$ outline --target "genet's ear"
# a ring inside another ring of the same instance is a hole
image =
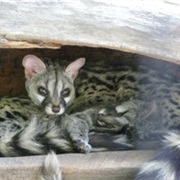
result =
[[[74,61],[70,64],[68,65],[65,71],[66,72],[70,75],[73,80],[74,81],[77,76],[79,72],[79,70],[85,63],[85,58],[80,58]]]
[[[27,55],[23,58],[22,63],[22,64],[24,68],[25,76],[27,78],[31,78],[34,74],[38,74],[37,73],[42,71],[46,69],[46,67],[43,61],[34,55]]]

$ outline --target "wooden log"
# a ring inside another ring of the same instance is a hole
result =
[[[158,0],[154,1],[148,0],[144,1],[138,0],[83,0],[70,1],[62,0],[56,0],[46,1],[42,0],[36,1],[23,1],[16,0],[12,1],[0,1],[0,48],[59,48],[63,45],[72,45],[96,47],[102,47],[136,53],[177,63],[180,64],[180,54],[179,50],[180,44],[180,28],[179,24],[180,20],[180,3],[176,0]],[[139,165],[152,157],[154,153],[146,151],[129,151],[127,152],[116,152],[92,153],[87,155],[75,154],[58,155],[63,174],[67,180],[77,179],[84,180],[94,179],[99,180],[132,179]],[[18,180],[24,179],[29,180],[34,180],[38,173],[42,164],[44,157],[36,156],[31,157],[11,158],[4,158],[0,159],[0,179],[5,180],[9,179]]]
[[[138,168],[142,163],[148,161],[156,153],[152,151],[121,151],[119,152],[107,152],[84,154],[68,154],[58,155],[59,163],[60,163],[60,167],[63,173],[63,177],[67,180],[121,180],[119,179],[126,180],[130,180],[134,177],[136,172],[137,172]],[[0,180],[7,180],[11,179],[16,180],[35,180],[40,172],[44,158],[44,156],[33,156],[29,157],[5,158],[0,158]]]
[[[42,0],[38,1],[23,1],[15,0],[13,1],[0,1],[0,48],[26,48],[37,47],[42,48],[46,47],[51,48],[58,48],[62,45],[72,45],[96,47],[102,47],[137,53],[148,56],[162,59],[178,63],[180,62],[180,53],[179,49],[180,45],[180,28],[179,24],[180,20],[180,2],[176,0],[158,0],[154,1],[148,0],[144,1],[140,0],[111,0],[111,2],[108,0],[79,0],[75,1],[57,0],[46,1]]]

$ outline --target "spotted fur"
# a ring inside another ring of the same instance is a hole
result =
[[[25,70],[27,92],[31,100],[24,98],[25,105],[21,100],[10,100],[12,103],[5,105],[7,101],[2,99],[0,103],[2,110],[0,113],[0,121],[2,130],[2,136],[8,132],[13,132],[12,137],[16,136],[15,131],[17,135],[26,134],[31,121],[32,114],[38,114],[37,118],[39,122],[53,119],[58,117],[58,121],[67,122],[64,118],[63,114],[67,112],[76,114],[75,121],[84,123],[77,123],[82,125],[82,129],[85,128],[85,132],[92,131],[103,133],[109,131],[125,135],[125,143],[137,138],[144,141],[156,138],[153,133],[157,131],[158,134],[175,126],[179,126],[179,118],[180,114],[179,109],[179,90],[180,84],[178,80],[173,80],[173,78],[167,74],[162,74],[156,71],[143,66],[134,67],[128,66],[104,64],[101,62],[96,62],[96,64],[90,64],[82,69],[78,77],[77,76],[79,69],[84,65],[84,58],[76,61],[69,65],[63,70],[58,64],[52,65],[47,65],[37,57],[30,55],[24,58],[23,63]],[[103,109],[114,103],[117,115],[109,116],[103,116],[100,112],[92,122],[91,114],[84,116],[84,110],[88,108],[98,110]],[[81,127],[75,128],[75,124],[68,126],[63,126],[69,129],[66,137],[72,136],[68,139],[69,143],[73,142],[71,146],[77,148],[79,138],[72,138],[74,133],[73,129],[77,130],[76,135],[80,134],[78,131]],[[80,142],[80,150],[83,146],[83,151],[88,152],[90,148],[87,137],[87,132],[85,136],[86,141],[82,144]],[[63,91],[71,88],[70,93],[65,93],[68,97],[62,97]],[[77,90],[76,97],[74,101],[74,80],[76,76],[75,87]],[[74,114],[67,116],[71,123]],[[154,104],[149,110],[148,104]],[[81,117],[74,112],[80,112]],[[40,141],[38,136],[34,139]],[[56,127],[62,127],[61,122],[59,126]],[[45,133],[47,129],[41,131]],[[43,134],[41,143],[43,144]],[[61,136],[57,135],[59,138],[63,139]],[[97,120],[93,126],[94,120]],[[51,147],[55,145],[49,145]],[[41,132],[36,133],[41,134]]]
[[[26,55],[22,62],[25,69],[26,83],[26,88],[30,99],[27,97],[14,97],[9,98],[7,97],[1,98],[0,105],[1,109],[0,114],[0,156],[15,156],[35,154],[46,154],[52,147],[59,152],[90,152],[91,147],[88,143],[88,139],[87,135],[89,128],[88,123],[84,122],[82,118],[80,118],[76,115],[69,116],[65,114],[65,110],[74,99],[74,87],[73,82],[77,75],[80,68],[84,65],[85,61],[84,59],[79,59],[69,64],[65,70],[62,70],[59,65],[57,66],[52,65],[46,66],[42,60],[33,55]]]
[[[138,114],[132,122],[136,122],[135,127],[140,134],[140,139],[146,141],[155,138],[149,130],[156,131],[159,135],[168,129],[172,129],[175,127],[179,127],[180,123],[180,81],[167,73],[159,72],[147,66],[139,64],[136,61],[137,64],[131,66],[118,63],[114,65],[110,63],[109,62],[96,62],[96,65],[90,63],[83,68],[76,81],[75,85],[77,93],[76,98],[71,106],[69,111],[72,112],[80,111],[85,108],[95,106],[102,107],[102,108],[113,105],[118,106],[125,102],[130,103],[135,103],[134,108],[137,109],[136,113]],[[134,111],[131,107],[128,111],[128,114],[134,114]],[[156,104],[153,106],[154,110],[148,107],[151,104]],[[148,108],[150,111],[150,115],[146,115],[143,113],[148,113]],[[123,116],[121,113],[120,115],[122,118]],[[127,113],[123,114],[126,116]]]
[[[46,114],[55,115],[61,115],[65,112],[66,108],[67,107],[71,104],[74,99],[75,95],[75,91],[74,87],[73,82],[78,74],[79,69],[84,65],[86,59],[82,58],[78,59],[67,66],[68,67],[64,70],[58,65],[48,65],[50,66],[45,65],[43,61],[35,56],[33,55],[28,55],[26,56],[25,56],[22,62],[23,65],[25,70],[26,84],[26,88],[28,95],[34,104],[43,108],[46,113]]]

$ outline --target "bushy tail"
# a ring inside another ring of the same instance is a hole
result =
[[[41,120],[36,117],[33,118],[32,118],[31,122],[21,130],[13,130],[10,128],[11,130],[7,129],[3,136],[1,136],[0,141],[0,155],[3,156],[13,156],[34,155],[38,155],[47,154],[51,148],[52,149],[57,150],[55,151],[59,153],[68,152],[74,152],[71,142],[66,140],[59,127],[53,121],[45,122]]]
[[[39,180],[62,180],[62,172],[61,172],[59,163],[58,159],[56,155],[52,150],[46,157],[45,159],[41,173],[39,177]]]
[[[180,133],[170,132],[168,134],[164,136],[164,140],[163,141],[165,146],[164,147],[162,150],[162,152],[155,158],[149,162],[144,164],[142,167],[135,180],[180,180]]]

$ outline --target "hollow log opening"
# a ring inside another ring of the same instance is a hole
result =
[[[56,1],[17,1],[0,1],[0,97],[8,95],[18,96],[26,93],[24,71],[22,64],[23,57],[28,54],[33,54],[39,57],[57,61],[64,66],[75,59],[81,57],[86,57],[86,65],[81,69],[91,70],[96,67],[98,71],[103,77],[106,71],[100,73],[99,69],[104,66],[109,67],[109,76],[104,80],[97,81],[107,84],[111,81],[108,91],[115,90],[118,92],[111,95],[107,104],[114,104],[117,98],[121,104],[122,98],[127,96],[137,89],[140,93],[145,93],[147,103],[142,107],[143,111],[138,114],[144,121],[143,125],[145,134],[141,133],[138,136],[148,139],[151,132],[155,132],[159,130],[161,123],[174,127],[179,126],[178,122],[179,106],[180,53],[179,49],[180,45],[180,35],[179,31],[180,13],[180,2],[173,0],[144,1],[134,0],[125,1],[113,0],[111,2],[102,0],[88,0],[68,1],[64,0]],[[99,180],[132,180],[140,165],[155,156],[156,152],[150,150],[149,141],[143,145],[140,140],[136,145],[138,150],[126,151],[113,151],[85,154],[62,154],[58,155],[61,170],[63,171],[63,178],[67,180],[88,180],[92,179]],[[36,179],[44,161],[45,156],[29,156],[31,157],[0,158],[0,180],[6,180],[10,179],[17,180],[25,179],[32,180]],[[126,73],[126,68],[120,68],[127,65],[137,72],[146,73],[151,69],[159,75],[151,74],[154,80],[155,87],[154,91],[148,77],[140,78],[134,74]],[[130,86],[135,79],[135,76],[142,88],[133,88]],[[99,102],[105,99],[104,95],[95,96]],[[81,92],[90,97],[92,92],[86,93],[86,89],[81,88]],[[159,114],[165,118],[158,125]],[[120,86],[113,86],[112,82],[122,82]],[[125,72],[123,75],[115,77],[121,70]],[[163,106],[165,114],[158,110],[160,106]],[[143,84],[150,85],[143,89]],[[84,95],[83,100],[89,100]],[[126,114],[129,111],[124,111],[122,115]],[[150,118],[155,119],[151,124]],[[156,77],[163,82],[156,81]],[[138,68],[142,65],[147,68]],[[98,89],[97,87],[92,86],[92,89]],[[144,125],[149,122],[149,127]],[[171,104],[169,106],[167,98]],[[151,109],[147,112],[143,110]],[[128,85],[126,80],[131,83]],[[171,120],[166,123],[167,119]],[[141,132],[141,128],[137,130]]]
[[[124,66],[126,65],[136,67],[138,72],[138,66],[143,65],[150,69],[152,69],[162,75],[169,74],[173,80],[178,80],[180,76],[179,71],[180,67],[176,64],[169,62],[148,57],[137,54],[102,48],[98,48],[74,46],[63,46],[59,49],[35,49],[37,48],[29,49],[0,49],[0,96],[9,95],[19,95],[26,94],[24,83],[25,81],[24,74],[24,70],[21,63],[24,56],[28,54],[33,54],[41,58],[46,58],[59,61],[59,63],[64,65],[80,57],[85,57],[87,61],[86,66],[90,68],[94,66],[104,65],[105,64],[111,66]],[[75,178],[85,180],[95,178],[99,180],[106,178],[107,180],[123,178],[123,180],[132,178],[141,164],[151,158],[155,152],[149,151],[118,151],[116,152],[109,152],[93,153],[88,155],[76,154],[63,154],[58,156],[64,176],[66,179],[70,180]],[[0,176],[4,180],[9,178],[7,177],[13,177],[13,179],[23,179],[23,177],[30,180],[36,178],[43,161],[44,157],[30,156],[32,157],[10,158],[6,158],[0,159]],[[91,164],[87,165],[90,158],[91,160]],[[144,149],[148,149],[148,144]],[[102,161],[104,165],[101,167]],[[2,169],[7,168],[6,171]]]
[[[170,75],[175,78],[179,78],[180,76],[179,66],[173,63],[168,62],[140,55],[134,53],[130,53],[102,48],[82,47],[76,46],[64,46],[60,49],[33,49],[35,48],[29,49],[0,49],[0,96],[7,95],[18,95],[25,94],[24,82],[25,82],[24,74],[24,70],[22,66],[22,60],[25,55],[29,54],[33,54],[41,58],[48,58],[52,60],[58,60],[60,64],[67,64],[65,61],[70,62],[80,57],[85,57],[88,62],[94,62],[95,66],[97,61],[103,64],[104,62],[108,63],[112,65],[122,64],[122,65],[126,64],[131,66],[132,65],[144,65],[148,67],[156,70],[161,73],[165,73]]]

